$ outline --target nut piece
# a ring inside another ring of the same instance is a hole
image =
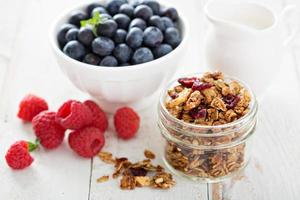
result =
[[[107,175],[103,176],[102,176],[97,179],[97,183],[100,183],[105,182],[109,180],[109,176]]]
[[[201,91],[195,90],[197,91],[192,92],[184,107],[184,110],[188,111],[191,110],[196,107],[200,105],[202,99],[204,98],[200,92]]]
[[[175,185],[175,183],[172,178],[172,175],[168,173],[162,172],[160,172],[156,174],[153,178],[153,180],[151,186],[155,188],[166,189],[167,189]]]
[[[218,109],[218,110],[227,111],[226,105],[225,104],[221,98],[217,97],[213,99],[211,103],[211,107]]]
[[[151,178],[147,176],[136,176],[135,179],[137,188],[138,187],[150,186],[151,182]]]
[[[129,190],[133,190],[135,188],[136,184],[136,180],[134,176],[126,175],[124,176],[123,176],[120,182],[120,185],[121,189],[125,190],[125,189]]]
[[[108,164],[114,164],[115,162],[115,160],[113,158],[111,153],[107,152],[99,152],[98,155],[99,158],[104,162]]]
[[[166,107],[171,109],[177,107],[175,106],[179,106],[181,104],[186,102],[190,95],[192,91],[191,89],[186,88],[181,92],[179,93],[177,98],[170,100],[172,101],[167,102],[167,103]]]
[[[155,159],[155,155],[152,151],[148,150],[145,150],[144,153],[145,157],[149,159]]]

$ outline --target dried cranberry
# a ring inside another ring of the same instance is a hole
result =
[[[207,114],[207,112],[205,108],[195,108],[193,109],[189,112],[190,114],[194,119],[205,118]]]
[[[198,80],[197,81],[196,80],[192,86],[192,89],[195,90],[199,90],[199,91],[207,89],[212,87],[213,85],[209,83],[203,83]]]
[[[174,93],[171,95],[169,96],[173,99],[176,99],[178,96],[178,94],[176,93]]]
[[[235,107],[239,101],[240,99],[240,97],[235,95],[230,94],[225,96],[224,95],[223,100],[227,105],[226,107],[229,109],[231,109]]]
[[[129,169],[132,175],[135,176],[146,176],[147,172],[145,169],[141,168],[131,168]]]
[[[179,78],[178,81],[182,86],[189,88],[191,88],[196,80],[200,80],[196,77],[192,77],[190,78]]]

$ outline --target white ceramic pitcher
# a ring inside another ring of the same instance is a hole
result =
[[[256,3],[248,2],[240,2],[232,0],[210,0],[205,7],[205,13],[206,17],[210,23],[210,27],[205,40],[205,57],[207,66],[213,70],[220,70],[229,75],[234,76],[248,83],[258,96],[261,97],[263,93],[274,77],[279,70],[280,66],[286,47],[296,34],[296,29],[292,31],[292,34],[285,39],[283,37],[283,31],[284,25],[282,22],[284,17],[296,8],[292,6],[285,7],[279,16],[278,16],[268,7]]]

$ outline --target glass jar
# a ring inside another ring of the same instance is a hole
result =
[[[250,88],[240,81],[236,79],[225,77],[225,81],[238,81],[242,86],[248,90],[251,96],[251,101],[249,106],[250,110],[246,115],[230,123],[221,125],[211,126],[199,125],[186,122],[175,117],[169,113],[165,106],[165,102],[170,98],[167,92],[170,88],[178,84],[177,80],[170,83],[163,92],[161,96],[158,110],[159,116],[158,124],[162,134],[166,140],[164,156],[164,161],[166,165],[173,173],[196,180],[206,182],[217,182],[233,175],[245,167],[249,161],[250,155],[250,139],[255,130],[257,119],[257,114],[258,106],[254,95]]]

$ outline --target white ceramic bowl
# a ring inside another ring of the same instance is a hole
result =
[[[144,109],[155,102],[156,95],[155,94],[160,87],[167,83],[176,71],[179,66],[179,61],[183,56],[186,51],[188,32],[187,22],[180,12],[179,28],[182,35],[182,41],[178,47],[167,55],[153,61],[147,63],[136,65],[120,67],[110,67],[96,66],[80,62],[71,58],[66,55],[59,49],[56,37],[60,26],[67,21],[68,18],[71,11],[79,9],[84,10],[89,3],[85,3],[74,7],[64,12],[54,23],[51,29],[50,36],[51,45],[59,65],[64,73],[75,86],[80,90],[88,94],[93,98],[100,103],[105,111],[112,112],[117,108],[125,105],[130,106],[138,110]],[[103,0],[99,3],[105,3],[105,1]]]

